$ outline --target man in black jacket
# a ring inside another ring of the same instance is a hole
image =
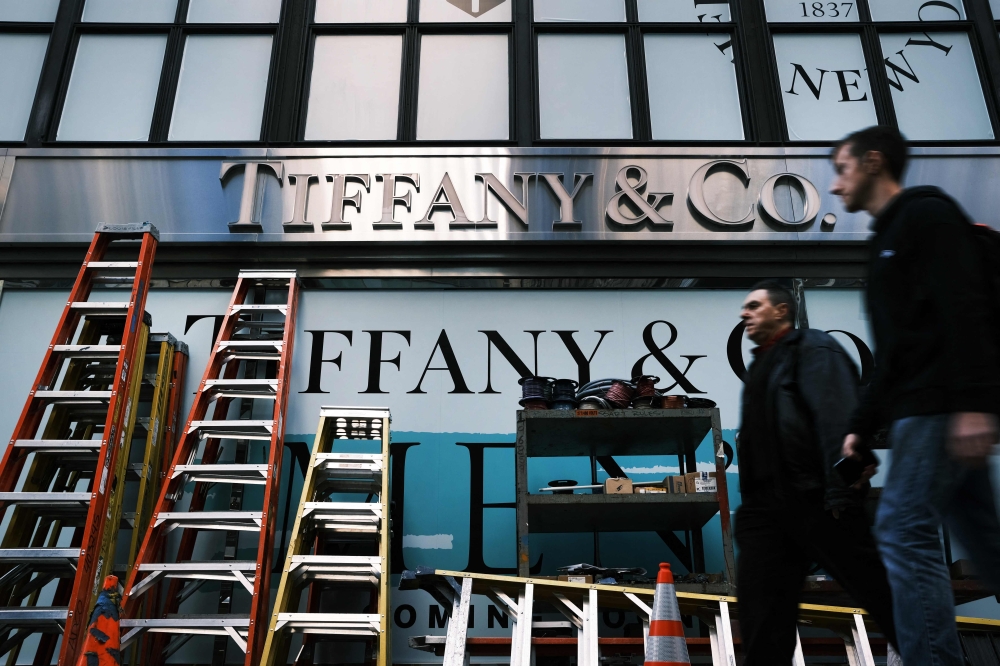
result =
[[[840,196],[848,212],[867,211],[876,219],[870,250],[867,301],[876,350],[876,374],[853,418],[843,454],[856,456],[858,448],[881,426],[888,425],[892,459],[877,515],[876,534],[893,590],[895,618],[905,666],[958,666],[964,663],[955,624],[954,601],[948,568],[943,558],[939,532],[942,521],[970,554],[978,574],[996,591],[1000,591],[1000,528],[986,458],[998,438],[997,412],[1000,408],[1000,349],[990,322],[998,304],[991,302],[984,265],[969,221],[959,207],[937,187],[900,187],[907,160],[906,140],[893,128],[874,127],[852,134],[835,148],[832,159],[838,176],[830,192]]]
[[[744,301],[741,314],[749,339],[756,343],[743,394],[742,421],[738,442],[742,504],[737,513],[735,535],[739,549],[737,572],[741,632],[746,666],[787,666],[792,660],[796,644],[797,607],[805,579],[815,562],[836,579],[870,613],[893,645],[895,641],[891,591],[861,504],[868,489],[847,488],[832,466],[839,458],[850,415],[857,402],[858,381],[856,368],[841,346],[829,335],[819,330],[794,330],[796,303],[790,292],[773,281],[757,285]]]

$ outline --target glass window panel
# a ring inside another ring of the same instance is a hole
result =
[[[177,0],[86,0],[83,15],[83,21],[87,22],[156,23],[173,23],[176,16]]]
[[[543,34],[538,39],[539,101],[541,128],[541,137],[547,139],[627,139],[632,137],[631,111],[624,35],[573,34],[569,35]]]
[[[853,131],[877,123],[860,37],[855,34],[831,35],[816,35],[779,34],[773,37],[789,138],[794,141],[811,140],[836,140]]]
[[[407,21],[408,0],[317,0],[315,15],[315,23],[401,23]]]
[[[964,20],[966,16],[962,0],[935,0],[931,2],[924,0],[869,0],[869,7],[874,21],[945,21]]]
[[[281,0],[190,0],[187,19],[189,23],[278,23],[281,5]]]
[[[81,36],[57,134],[58,141],[145,141],[149,139],[150,126],[159,85],[167,39],[167,35],[106,35],[89,34]]]
[[[402,35],[352,35],[348,36],[320,36],[316,38],[305,136],[305,140],[329,140],[346,139],[391,140],[396,139],[400,88]]]
[[[995,20],[1000,20],[1000,0],[990,0],[990,5],[994,19]]]
[[[420,0],[420,22],[511,22],[511,7],[514,0]]]
[[[625,10],[625,4],[623,0],[534,0],[534,20],[549,22],[622,22],[626,21]]]
[[[0,21],[19,22],[51,22],[55,20],[59,5],[59,0],[0,0]]]
[[[694,0],[638,0],[638,12],[639,20],[643,22],[731,22],[730,8],[728,2],[721,2],[709,4],[700,2],[696,4]]]
[[[960,32],[931,33],[881,34],[880,39],[883,52],[886,57],[885,66],[899,128],[910,140],[947,140],[990,139],[994,137],[968,35]]]
[[[169,134],[169,140],[192,141],[259,141],[270,61],[272,37],[268,35],[194,35],[187,37]]]
[[[765,0],[765,8],[768,22],[857,22],[859,18],[857,6],[857,0],[843,1],[818,1],[810,0],[806,2],[795,0]]]
[[[653,136],[653,140],[742,140],[744,136],[736,74],[730,34],[714,34],[650,34],[645,37],[646,65]],[[731,46],[721,52],[719,47],[728,42]]]
[[[0,88],[3,92],[4,103],[0,105],[0,141],[23,141],[26,127],[35,96],[49,38],[48,34],[0,34]]]
[[[418,140],[505,140],[509,138],[509,90],[508,37],[504,35],[424,35],[421,40],[417,134]]]

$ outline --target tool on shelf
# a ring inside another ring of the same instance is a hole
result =
[[[123,598],[122,651],[132,653],[129,663],[156,666],[163,663],[193,637],[209,635],[213,662],[223,663],[231,642],[244,653],[246,666],[255,664],[265,638],[278,490],[299,286],[295,271],[241,271],[207,367],[163,483],[151,521],[126,584]],[[245,492],[247,485],[262,485],[262,491]]]
[[[9,520],[0,548],[0,653],[7,654],[8,663],[16,663],[28,637],[37,635],[32,662],[49,664],[61,635],[59,664],[74,664],[83,643],[92,607],[104,576],[111,571],[117,535],[116,522],[121,510],[127,449],[132,436],[150,320],[144,310],[159,233],[151,224],[100,225],[93,238],[0,466],[0,509]],[[120,297],[110,301],[91,301],[96,284],[122,288],[105,292]],[[118,254],[129,254],[130,261],[120,261]],[[107,260],[110,251],[116,253],[114,262]]]
[[[294,663],[317,663],[319,652],[330,647],[323,643],[361,643],[364,647],[364,663],[376,666],[391,665],[389,635],[389,560],[390,544],[389,495],[390,413],[387,408],[323,407],[281,578],[261,662],[266,666],[283,666],[289,662],[290,651],[295,650]],[[378,440],[380,453],[334,452],[335,440]],[[306,598],[305,612],[299,612],[303,594]]]

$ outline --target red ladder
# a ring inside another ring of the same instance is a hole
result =
[[[149,323],[144,310],[158,237],[155,227],[147,224],[105,225],[98,227],[0,465],[0,512],[12,516],[0,549],[0,637],[2,654],[14,652],[12,664],[27,637],[41,633],[33,663],[49,664],[61,633],[60,664],[74,664],[102,578],[111,571],[116,530],[106,530],[106,516],[121,500],[123,482],[116,473],[124,456],[119,455],[135,421],[134,409]],[[136,261],[104,261],[113,242],[141,240]],[[96,283],[130,288],[129,299],[110,302],[89,301]]]
[[[203,377],[159,495],[152,520],[126,584],[123,598],[122,651],[133,655],[129,663],[158,666],[195,636],[211,636],[212,663],[223,664],[231,641],[244,653],[246,666],[254,664],[267,635],[270,575],[284,430],[299,285],[294,271],[242,271]],[[263,485],[261,506],[244,507],[244,488],[248,485]],[[219,534],[224,534],[224,548],[218,548]],[[228,499],[217,489],[229,487]],[[191,598],[197,591],[213,593]]]

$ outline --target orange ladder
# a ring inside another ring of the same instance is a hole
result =
[[[298,280],[294,271],[242,271],[184,428],[162,486],[153,516],[126,584],[123,597],[122,652],[131,651],[130,663],[158,666],[195,637],[213,636],[198,652],[212,652],[211,663],[223,664],[232,643],[243,653],[246,666],[253,664],[267,634],[271,560],[298,295]],[[246,491],[247,487],[262,486],[262,492]]]
[[[12,664],[29,636],[42,634],[34,649],[33,663],[49,664],[61,637],[59,664],[75,664],[102,580],[111,570],[117,530],[105,528],[114,523],[106,518],[121,511],[126,456],[120,453],[130,442],[150,320],[144,310],[158,238],[156,228],[148,224],[100,225],[95,234],[0,465],[0,512],[10,518],[0,549],[0,650]],[[106,293],[129,290],[128,299],[90,301],[95,285],[112,286]],[[119,261],[126,252],[134,260]]]

